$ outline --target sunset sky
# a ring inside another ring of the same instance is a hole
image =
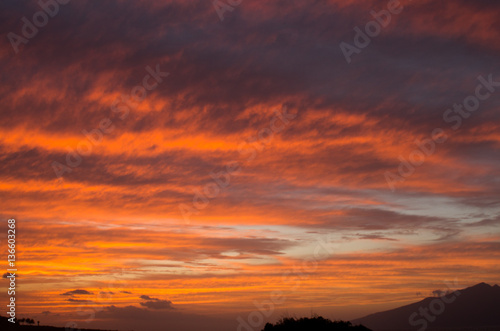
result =
[[[264,321],[274,321],[285,314],[302,316],[316,313],[332,319],[349,319],[423,299],[435,290],[460,289],[481,282],[500,284],[500,2],[493,0],[467,1],[406,0],[402,2],[353,0],[170,0],[40,1],[53,4],[44,15],[38,1],[3,0],[0,5],[0,115],[0,197],[2,274],[7,270],[7,219],[16,218],[18,273],[16,297],[18,317],[30,317],[49,325],[130,330],[234,331],[258,311],[257,306],[281,294]],[[364,28],[377,17],[385,24],[370,37]],[[1,279],[1,305],[7,302],[7,280]],[[382,10],[390,16],[377,16]]]

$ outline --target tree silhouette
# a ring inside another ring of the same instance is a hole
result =
[[[283,318],[273,325],[274,324],[267,323],[262,331],[335,331],[371,331],[371,330],[361,325],[354,326],[351,322],[345,321],[332,321],[319,316],[308,318]]]

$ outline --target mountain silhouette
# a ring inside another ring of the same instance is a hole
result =
[[[491,286],[485,283],[480,283],[474,286],[446,294],[439,297],[429,297],[418,302],[394,309],[373,314],[351,321],[357,324],[362,324],[375,331],[388,330],[416,330],[420,331],[431,330],[500,330],[500,289],[498,285]]]

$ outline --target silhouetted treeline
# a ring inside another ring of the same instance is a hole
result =
[[[319,316],[308,318],[283,318],[273,325],[274,324],[267,323],[262,331],[345,331],[371,331],[371,330],[361,325],[352,325],[352,323],[347,321],[332,321]]]
[[[34,323],[39,324],[33,319],[28,318],[20,319],[16,320],[16,323],[9,322],[7,317],[0,316],[0,331],[60,331],[67,331],[71,329],[63,327],[43,326],[38,326]],[[107,331],[105,330],[82,329],[74,329],[74,331]]]

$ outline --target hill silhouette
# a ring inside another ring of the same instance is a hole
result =
[[[455,291],[439,297],[429,297],[415,303],[394,309],[373,314],[351,321],[355,323],[361,323],[375,331],[384,330],[452,330],[500,330],[500,288],[497,284],[493,286],[483,283],[471,287]]]
[[[315,317],[309,318],[284,318],[274,324],[267,323],[262,331],[371,331],[371,330],[361,325],[354,326],[351,322],[341,321],[332,321],[319,316]]]
[[[480,331],[500,331],[500,288],[497,284],[493,286],[483,283],[436,297],[428,297],[418,302],[390,310],[376,313],[349,322],[343,321],[332,321],[319,316],[308,318],[284,318],[274,324],[267,323],[262,331],[379,331],[392,330],[405,331],[444,330],[448,331],[457,330]],[[19,325],[10,323],[6,317],[0,316],[0,330],[45,331],[68,331],[63,327]],[[81,329],[81,331],[106,331],[91,329]]]

